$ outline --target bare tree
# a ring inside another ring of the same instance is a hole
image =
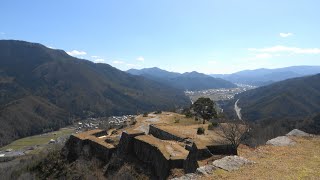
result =
[[[216,131],[219,136],[225,141],[231,144],[232,149],[234,150],[234,154],[237,154],[237,149],[240,144],[244,139],[245,138],[245,134],[248,132],[249,128],[248,124],[246,124],[242,122],[230,122],[226,123],[220,124],[218,130]]]

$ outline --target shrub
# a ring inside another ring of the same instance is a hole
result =
[[[218,125],[218,122],[212,122],[212,126],[215,127],[219,126]]]
[[[192,113],[188,113],[184,115],[186,116],[184,117],[188,118],[192,118],[193,117]]]
[[[143,116],[144,117],[148,117],[148,113],[144,113]]]
[[[197,134],[199,135],[204,134],[205,130],[203,127],[199,127],[197,130]]]
[[[155,110],[154,114],[161,114],[163,112],[160,110],[156,111]]]
[[[175,118],[174,123],[179,123],[180,121],[180,119],[176,119]]]
[[[190,109],[184,109],[183,112],[186,118],[192,118],[194,116],[191,112]]]
[[[219,125],[218,124],[217,122],[212,122],[210,125],[209,123],[208,130],[212,130]]]

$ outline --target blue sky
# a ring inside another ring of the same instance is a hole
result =
[[[0,39],[15,39],[41,43],[49,47],[65,50],[74,56],[98,62],[107,63],[122,70],[132,68],[159,67],[170,71],[185,72],[194,70],[205,73],[230,73],[245,69],[268,68],[273,68],[297,65],[320,65],[320,20],[320,0],[267,0],[263,1],[253,0],[133,0],[57,0],[53,1],[33,0],[24,1],[12,0],[1,0],[0,5]]]

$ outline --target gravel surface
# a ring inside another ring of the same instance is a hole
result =
[[[288,137],[286,136],[279,136],[279,137],[269,140],[265,143],[268,145],[279,146],[290,146],[295,144],[295,142]]]
[[[153,118],[151,118],[144,121],[148,122],[156,122],[160,121],[159,117],[155,117]]]
[[[227,156],[223,158],[215,161],[213,163],[214,166],[218,167],[227,171],[233,171],[239,169],[241,166],[249,164],[253,164],[255,162],[246,159],[242,157],[236,156]]]

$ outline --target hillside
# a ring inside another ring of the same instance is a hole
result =
[[[29,101],[24,102],[25,106],[18,107],[12,102],[30,96],[35,96],[41,98],[41,102],[63,109],[67,114],[62,118],[64,123],[59,123],[59,128],[67,123],[70,116],[76,117],[101,116],[105,116],[125,114],[134,114],[138,112],[150,111],[160,109],[171,109],[189,104],[189,100],[182,91],[173,88],[141,77],[130,75],[106,64],[96,64],[89,61],[75,58],[60,50],[54,50],[46,47],[40,44],[21,41],[5,40],[0,40],[0,96],[0,106],[2,111],[11,103],[10,107],[12,110],[9,118],[5,118],[1,121],[6,121],[8,128],[2,128],[2,132],[1,137],[11,137],[11,140],[26,135],[33,134],[39,132],[25,127],[26,133],[19,132],[24,128],[23,124],[31,122],[33,120],[32,116],[21,119],[24,116],[13,118],[17,111],[26,111],[29,106]],[[52,128],[57,128],[50,123],[56,120],[52,117],[58,114],[53,113],[52,116],[44,116],[43,118],[51,125],[47,127],[47,123],[39,124],[39,129]],[[21,120],[22,124],[15,124],[16,119]],[[22,128],[17,127],[13,128],[14,124]],[[8,129],[15,129],[11,131]]]
[[[207,89],[226,88],[232,88],[237,87],[235,84],[219,78],[214,78],[204,74],[193,71],[193,72],[186,73],[180,74],[181,73],[170,72],[157,68],[147,68],[139,70],[135,69],[131,69],[127,71],[128,73],[145,77],[149,79],[164,83],[170,86],[184,90],[203,90]]]
[[[265,68],[253,70],[247,70],[241,71],[231,74],[227,74],[223,75],[219,74],[213,74],[210,76],[217,77],[230,81],[234,83],[245,84],[257,86],[267,85],[276,82],[292,78],[305,76],[320,73],[320,66],[293,66],[289,67],[273,69],[265,69]]]
[[[66,111],[50,103],[44,99],[39,97],[33,96],[26,96],[22,98],[11,102],[2,107],[0,111],[0,121],[1,125],[0,132],[0,146],[10,143],[12,140],[31,135],[45,132],[59,129],[59,128],[70,124],[70,120]]]
[[[236,95],[234,100],[227,106],[226,111],[229,116],[233,114],[234,102],[239,99],[238,105],[241,109],[242,118],[250,122],[253,122],[257,125],[255,135],[260,137],[263,139],[274,137],[285,133],[294,128],[299,128],[311,133],[319,134],[319,124],[320,124],[318,115],[320,110],[320,74],[303,77],[286,80],[244,92]]]
[[[241,145],[239,148],[240,157],[241,156],[255,162],[254,164],[242,167],[238,170],[230,172],[219,169],[213,172],[211,176],[200,178],[204,180],[215,179],[262,179],[260,180],[269,179],[319,179],[320,173],[320,159],[319,155],[320,141],[319,135],[314,137],[290,137],[297,143],[293,146],[272,146],[268,145],[260,146],[257,148],[249,148],[245,146]]]

